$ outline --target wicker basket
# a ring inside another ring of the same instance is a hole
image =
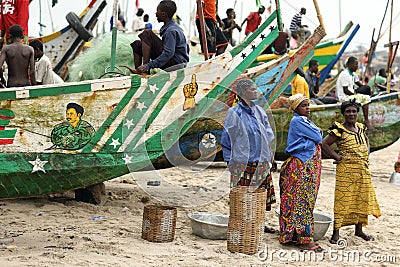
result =
[[[262,249],[265,219],[266,197],[265,189],[258,189],[254,190],[246,186],[235,186],[230,193],[230,213],[227,234],[227,249],[232,252],[237,252],[252,255]]]
[[[154,242],[169,242],[173,241],[175,233],[177,213],[177,209],[173,207],[165,206],[152,205],[148,205],[144,207],[142,227],[142,238],[149,241]]]

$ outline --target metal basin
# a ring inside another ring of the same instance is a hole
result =
[[[330,225],[334,220],[335,219],[331,216],[327,214],[318,211],[314,211],[314,238],[313,236],[314,241],[320,240],[326,233]],[[280,210],[276,208],[275,212],[279,215],[280,214]]]
[[[396,185],[400,185],[400,173],[394,172],[393,172],[390,178],[389,183],[396,184]]]
[[[216,214],[205,212],[194,212],[187,215],[191,219],[191,223],[193,234],[194,234],[200,237],[208,239],[226,239],[226,235],[228,226],[229,216],[227,215]]]

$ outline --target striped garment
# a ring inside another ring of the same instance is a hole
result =
[[[293,31],[297,31],[299,28],[298,24],[299,25],[301,25],[302,19],[302,15],[299,11],[299,13],[295,14],[293,18],[292,19],[290,26],[290,30]]]

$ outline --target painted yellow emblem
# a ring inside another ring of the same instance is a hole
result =
[[[185,110],[196,107],[195,106],[195,98],[194,98],[197,93],[198,89],[198,86],[196,80],[196,76],[197,75],[193,74],[191,83],[186,84],[183,88],[183,92],[185,97],[184,105],[183,106],[183,110]]]

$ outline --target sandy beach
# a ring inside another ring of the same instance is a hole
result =
[[[295,260],[296,248],[281,246],[277,239],[279,234],[264,234],[265,254],[247,255],[228,252],[226,240],[208,240],[193,235],[189,219],[186,214],[195,211],[203,211],[224,214],[229,214],[228,193],[228,184],[229,174],[223,163],[203,163],[190,167],[182,167],[148,172],[134,173],[106,182],[106,194],[100,206],[75,201],[71,192],[49,197],[0,201],[0,237],[13,237],[15,241],[0,249],[0,266],[285,266],[289,265],[300,266],[341,266],[345,265],[362,266],[397,266],[400,261],[400,237],[399,224],[400,208],[397,204],[400,187],[388,182],[400,150],[400,140],[388,148],[372,153],[370,157],[372,177],[382,214],[380,218],[370,217],[369,224],[364,230],[375,237],[375,241],[367,242],[354,236],[354,227],[344,227],[341,231],[341,237],[347,241],[347,248],[341,248],[328,242],[332,229],[332,224],[327,233],[318,243],[331,254],[317,254],[317,262],[306,260]],[[160,203],[176,206],[178,210],[175,238],[172,242],[166,243],[149,242],[141,238],[143,209],[145,204]],[[316,210],[333,215],[333,200],[335,177],[335,166],[331,160],[323,160],[323,168]],[[278,230],[278,219],[274,212],[267,212],[267,224]],[[279,198],[278,173],[274,173],[273,177],[278,201],[271,209],[279,208]],[[161,180],[161,186],[147,186],[149,180]],[[354,252],[358,253],[359,257],[343,256]]]

